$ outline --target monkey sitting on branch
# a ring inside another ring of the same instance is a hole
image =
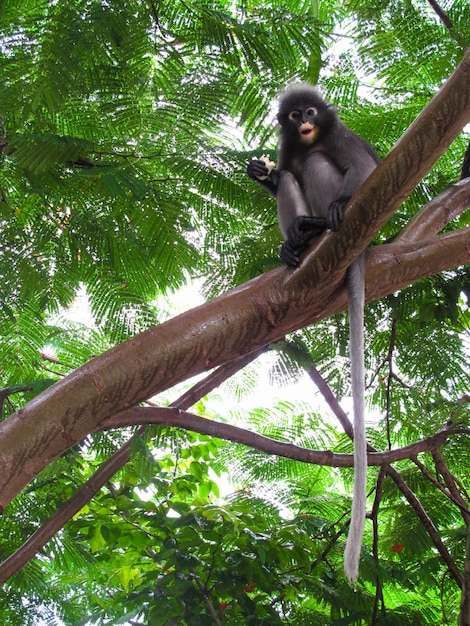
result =
[[[278,113],[279,130],[278,165],[277,169],[265,158],[251,160],[247,166],[247,175],[261,184],[276,198],[279,227],[285,239],[280,252],[280,258],[289,267],[298,266],[302,252],[307,248],[311,239],[329,229],[334,232],[339,229],[345,205],[377,166],[379,159],[371,146],[340,121],[334,108],[321,97],[317,89],[306,84],[290,86],[281,94]],[[362,253],[350,266],[347,277],[350,338],[351,381],[354,418],[354,487],[351,520],[344,557],[344,570],[353,585],[357,579],[366,511],[367,446],[365,437],[364,358],[364,261]]]

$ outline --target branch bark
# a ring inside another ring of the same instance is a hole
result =
[[[421,209],[416,215],[395,238],[394,242],[407,243],[416,242],[422,239],[428,238],[438,233],[454,219],[460,216],[466,209],[470,207],[470,179],[464,179],[450,186]]]
[[[284,335],[344,308],[346,298],[341,294],[345,271],[357,254],[361,252],[390,217],[398,206],[470,119],[470,49],[457,69],[351,201],[340,232],[323,236],[307,255],[298,270],[276,269],[232,291],[144,333],[97,357],[60,381],[0,424],[0,467],[3,480],[0,489],[0,505],[2,509],[44,467],[112,415],[133,406],[181,381],[280,339]],[[424,276],[468,262],[470,258],[468,231],[443,235],[430,242],[396,248],[384,246],[369,252],[366,280],[375,282],[368,284],[367,297],[370,301],[397,290]]]

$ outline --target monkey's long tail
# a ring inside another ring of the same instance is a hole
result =
[[[359,564],[365,520],[366,508],[367,450],[365,428],[365,384],[364,361],[364,315],[365,293],[364,260],[364,252],[351,265],[348,271],[347,282],[350,334],[350,348],[351,380],[354,420],[354,483],[351,519],[344,556],[344,570],[351,584],[355,584],[358,577]]]

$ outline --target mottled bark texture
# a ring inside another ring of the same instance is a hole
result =
[[[352,261],[366,246],[470,119],[470,50],[460,65],[352,200],[346,212],[340,232],[323,236],[308,253],[298,269],[277,268],[205,304],[149,330],[93,359],[50,388],[0,424],[0,506],[4,507],[40,470],[89,433],[98,429],[113,414],[125,410],[187,378],[229,361],[279,339],[289,332],[315,322],[345,307],[344,283],[345,271]],[[470,246],[468,229],[431,237],[432,228],[425,228],[418,241],[410,233],[396,243],[377,247],[366,253],[366,299],[371,301],[393,292],[425,276],[470,262]]]

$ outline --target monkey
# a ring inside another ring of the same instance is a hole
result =
[[[378,164],[379,159],[373,147],[341,122],[333,106],[325,101],[315,87],[302,83],[288,87],[280,96],[277,118],[279,126],[278,168],[267,167],[266,158],[252,159],[247,165],[247,175],[261,184],[276,198],[279,227],[284,238],[280,253],[280,260],[289,267],[296,267],[300,262],[301,253],[307,248],[311,240],[326,230],[337,231],[342,220],[344,207]],[[365,429],[364,316],[364,259],[362,253],[352,262],[347,275],[348,304],[350,324],[350,347],[351,379],[354,419],[354,486],[351,519],[344,556],[344,570],[352,585],[357,581],[366,510],[367,447]]]

